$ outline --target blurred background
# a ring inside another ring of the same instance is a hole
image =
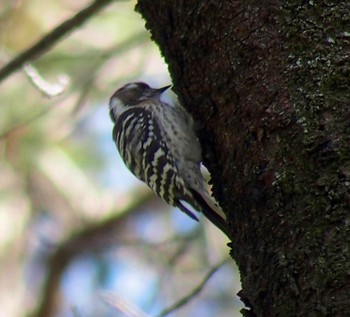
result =
[[[0,316],[12,317],[23,316],[61,317],[72,316],[164,316],[174,309],[168,316],[238,316],[242,305],[236,295],[240,288],[238,272],[233,261],[228,258],[227,240],[223,234],[204,219],[198,224],[178,210],[168,206],[132,175],[122,163],[111,137],[112,127],[108,111],[108,101],[113,92],[122,85],[131,81],[144,81],[155,87],[160,87],[171,83],[167,68],[156,46],[150,39],[140,15],[134,12],[135,1],[114,1],[42,56],[0,83]],[[34,0],[0,0],[0,68],[55,27],[91,3],[86,0],[58,0],[54,1]],[[177,99],[171,92],[163,97],[170,102]]]

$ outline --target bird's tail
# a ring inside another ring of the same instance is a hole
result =
[[[208,193],[204,192],[198,192],[194,190],[192,190],[192,194],[195,200],[201,208],[202,213],[203,213],[208,220],[209,220],[216,226],[228,237],[230,237],[229,234],[228,226],[226,221],[226,217],[220,207],[216,205],[212,198],[210,197]]]

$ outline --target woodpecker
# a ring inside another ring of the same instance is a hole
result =
[[[194,213],[187,208],[186,203],[190,205],[196,210],[202,212],[207,218],[228,236],[228,230],[224,215],[220,208],[216,206],[206,189],[206,183],[200,169],[202,158],[200,145],[195,133],[193,120],[188,112],[179,104],[170,104],[161,100],[162,93],[172,86],[167,86],[156,89],[142,82],[133,82],[125,85],[116,91],[112,96],[109,103],[110,117],[114,123],[113,134],[113,139],[125,164],[136,177],[144,182],[161,198],[170,205],[177,207],[193,219],[199,221]]]

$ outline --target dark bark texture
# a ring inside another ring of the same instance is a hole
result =
[[[241,297],[248,308],[242,312],[245,316],[273,317],[306,316],[350,316],[350,64],[350,1],[306,1],[158,0],[138,0],[137,9],[146,20],[146,24],[169,66],[175,89],[181,101],[199,124],[205,163],[212,175],[213,193],[227,215],[232,235],[232,255],[240,268],[242,285]]]

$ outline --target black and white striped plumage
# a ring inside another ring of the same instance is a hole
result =
[[[194,131],[192,117],[179,105],[172,105],[161,101],[160,96],[169,86],[158,89],[150,88],[147,84],[140,82],[126,84],[112,95],[109,105],[111,118],[114,122],[113,137],[120,154],[130,171],[138,178],[148,184],[150,188],[169,204],[178,207],[192,218],[197,220],[196,216],[182,203],[185,202],[204,213],[206,217],[227,234],[227,229],[221,210],[216,207],[205,188],[206,183],[200,171],[201,155],[201,149]]]

